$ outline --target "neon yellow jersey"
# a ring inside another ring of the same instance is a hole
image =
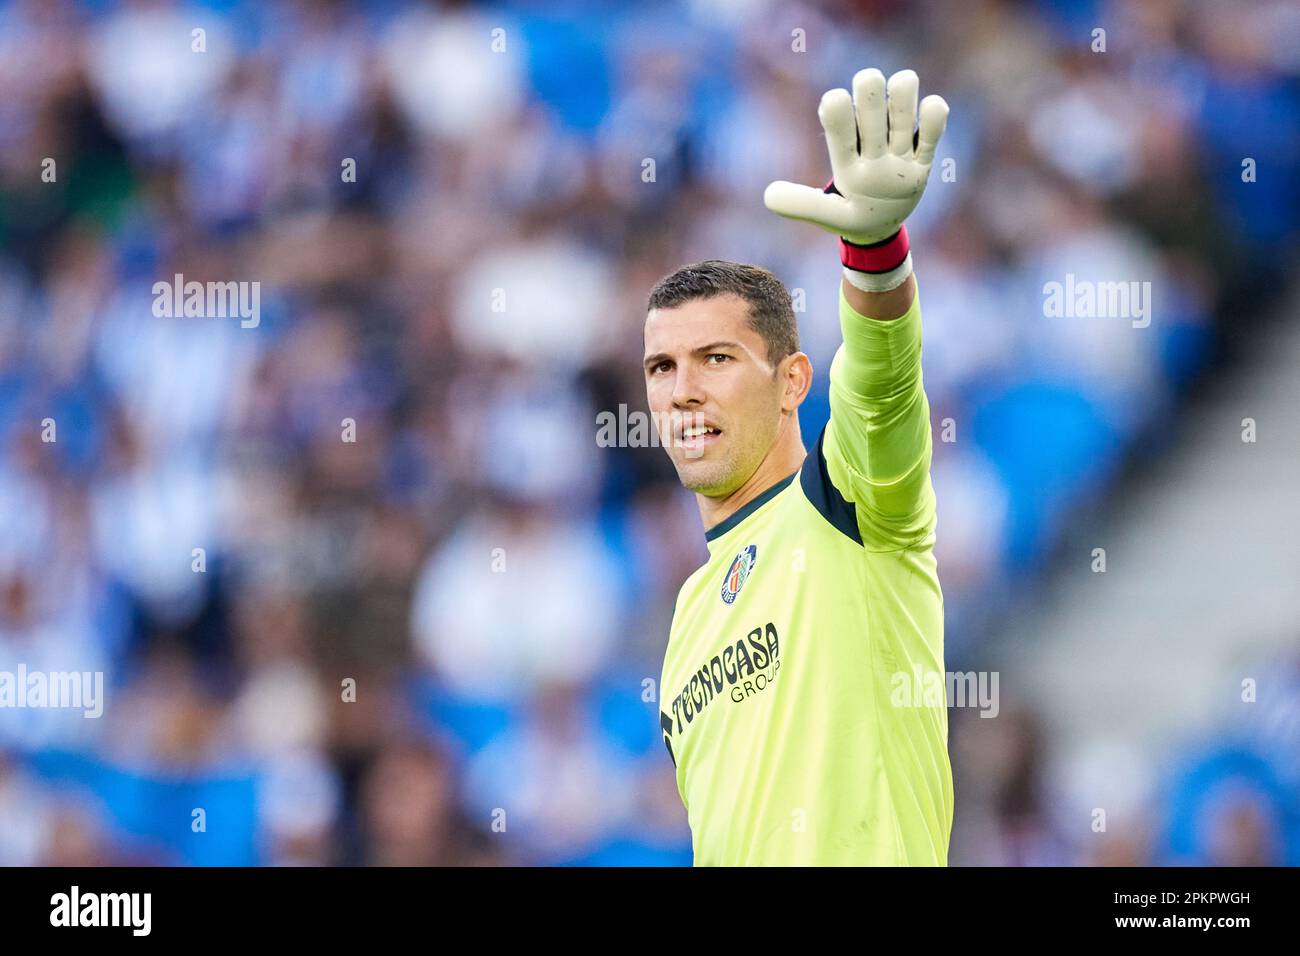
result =
[[[706,533],[710,559],[684,583],[677,599],[661,682],[661,727],[688,815],[696,865],[946,865],[953,811],[952,778],[947,749],[947,710],[942,695],[900,694],[899,689],[943,679],[943,603],[934,555],[935,501],[929,475],[931,452],[929,409],[922,385],[919,299],[900,319],[886,322],[862,317],[840,293],[840,316],[845,339],[830,368],[831,419],[801,468]]]

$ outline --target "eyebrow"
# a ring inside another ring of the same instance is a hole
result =
[[[739,351],[744,351],[743,346],[736,342],[728,340],[720,340],[699,346],[691,351],[691,355],[699,355],[726,348]],[[643,367],[650,368],[665,360],[671,360],[672,356],[662,352],[644,358]]]

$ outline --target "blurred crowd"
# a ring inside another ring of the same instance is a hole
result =
[[[657,724],[656,684],[677,587],[706,555],[697,511],[658,447],[597,447],[596,414],[645,408],[640,329],[652,283],[684,262],[718,257],[765,264],[801,294],[801,336],[819,377],[801,418],[809,442],[826,419],[825,372],[838,341],[834,241],[767,214],[759,198],[770,179],[826,180],[815,103],[864,65],[913,70],[953,108],[926,197],[910,225],[925,322],[925,372],[938,440],[934,464],[950,670],[972,666],[996,622],[1048,564],[1059,529],[1111,493],[1122,464],[1169,441],[1180,401],[1221,353],[1225,331],[1245,330],[1282,293],[1300,216],[1300,16],[1285,2],[848,2],[805,6],[743,0],[685,3],[137,2],[0,2],[0,667],[105,672],[107,704],[100,720],[61,710],[0,710],[0,863],[375,864],[689,864],[690,836]],[[1188,758],[1155,781],[1149,845],[1118,847],[1067,834],[1042,783],[1043,723],[1028,711],[989,721],[953,713],[957,802],[953,862],[1220,862],[1296,858],[1296,783],[1247,744]],[[1150,281],[1154,320],[1047,317],[1042,287],[1069,274],[1086,281]],[[153,284],[184,280],[260,283],[260,320],[155,316]],[[1273,782],[1248,787],[1245,763]]]

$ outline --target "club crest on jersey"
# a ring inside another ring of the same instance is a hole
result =
[[[726,575],[721,591],[721,598],[728,606],[734,602],[740,590],[752,572],[756,562],[756,545],[751,544],[735,557]]]

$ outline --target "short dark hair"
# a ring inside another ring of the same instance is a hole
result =
[[[798,330],[790,294],[782,282],[770,271],[757,266],[721,260],[707,260],[682,267],[659,281],[649,295],[648,310],[672,308],[697,299],[707,299],[730,293],[743,299],[749,304],[749,325],[766,341],[768,362],[775,366],[785,357],[799,350]]]

